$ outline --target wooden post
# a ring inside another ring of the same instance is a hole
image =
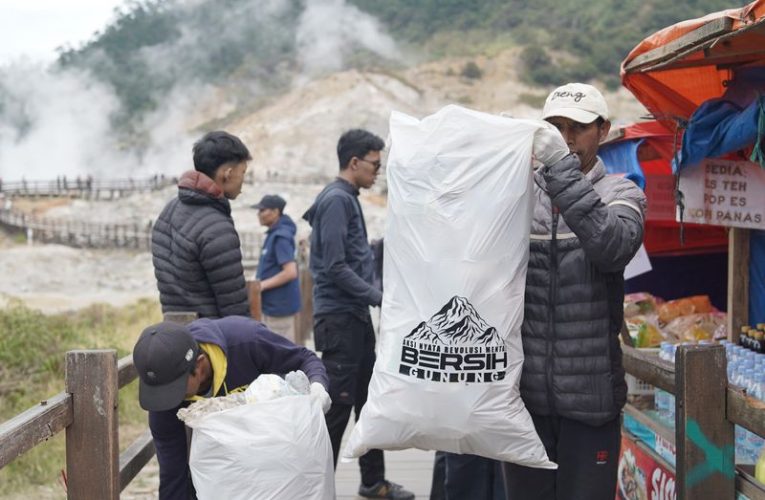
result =
[[[66,391],[72,395],[73,422],[66,430],[67,497],[71,500],[88,500],[92,499],[119,500],[119,487],[118,400],[118,381],[116,350],[80,350],[67,352],[66,361]]]
[[[253,280],[248,282],[248,292],[250,308],[250,313],[253,318],[259,321],[263,320],[262,319],[261,294],[261,284],[259,280]]]
[[[749,318],[748,304],[749,298],[749,273],[750,251],[750,229],[731,228],[729,234],[727,314],[728,339],[732,342],[738,344],[741,326],[748,324]]]
[[[306,264],[300,273],[300,283],[301,309],[298,315],[296,330],[296,338],[300,344],[304,345],[308,339],[309,335],[313,328],[313,309],[312,305],[313,291],[313,282],[311,273]]]
[[[726,417],[727,378],[726,373],[726,352],[722,345],[700,346],[699,345],[680,346],[677,352],[675,375],[676,403],[676,432],[678,500],[705,498],[720,500],[735,499],[734,426]]]

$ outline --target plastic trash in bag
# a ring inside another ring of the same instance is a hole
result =
[[[324,416],[319,402],[310,400],[308,378],[299,371],[288,374],[285,380],[275,375],[260,375],[248,388],[246,392],[217,398],[203,399],[178,412],[179,416],[193,431],[189,462],[192,478],[199,500],[215,499],[240,500],[331,500],[335,499],[333,455]]]
[[[542,126],[537,122],[490,115],[451,105],[421,121],[396,111],[390,117],[391,148],[387,166],[388,199],[383,270],[384,290],[377,357],[367,400],[344,453],[345,458],[357,457],[374,448],[392,450],[412,447],[470,454],[541,468],[553,468],[518,392],[523,358],[520,330],[523,312],[532,202],[532,180],[531,157],[534,133]]]

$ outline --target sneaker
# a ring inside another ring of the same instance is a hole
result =
[[[400,485],[387,480],[383,480],[371,486],[360,485],[358,494],[362,497],[374,499],[405,500],[414,500],[415,496],[412,492],[406,490]]]

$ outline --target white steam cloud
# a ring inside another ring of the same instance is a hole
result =
[[[141,177],[156,174],[176,175],[192,167],[191,148],[193,141],[214,124],[225,123],[226,116],[253,101],[261,91],[258,71],[267,72],[285,68],[286,82],[301,83],[307,78],[344,68],[354,50],[363,49],[385,59],[398,59],[399,55],[395,42],[385,33],[376,19],[342,0],[308,0],[297,18],[289,11],[296,5],[288,0],[252,0],[238,4],[236,8],[212,10],[218,17],[214,19],[193,14],[216,0],[188,0],[174,7],[180,9],[178,19],[189,20],[176,27],[180,35],[172,43],[160,44],[142,49],[140,57],[153,73],[173,82],[172,89],[158,100],[158,109],[142,118],[141,124],[149,136],[140,155],[113,135],[110,121],[121,105],[113,89],[84,71],[47,68],[27,62],[15,62],[0,68],[0,178],[4,181],[25,180],[49,180],[64,175],[69,178],[91,175],[95,178]],[[219,86],[206,85],[198,73],[205,62],[228,56],[228,48],[239,53],[252,70],[242,75],[237,73]],[[261,69],[247,60],[246,44],[273,44],[273,54],[279,54],[282,46],[294,46],[293,58],[299,63],[298,71],[286,62],[272,61],[272,67]]]
[[[384,32],[375,18],[361,11],[354,6],[346,4],[344,0],[313,0],[308,3],[307,7],[301,16],[297,32],[297,41],[300,62],[305,73],[310,76],[322,73],[329,70],[334,71],[342,69],[345,59],[352,49],[361,47],[388,59],[398,59],[399,54],[394,40]]]

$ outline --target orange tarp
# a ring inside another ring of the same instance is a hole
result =
[[[718,97],[724,93],[726,83],[733,78],[733,68],[742,64],[765,64],[765,0],[757,0],[742,8],[725,10],[696,19],[684,21],[658,31],[638,44],[621,64],[621,76],[623,84],[659,119],[666,123],[678,119],[687,120],[700,104],[711,98]],[[723,33],[694,41],[694,30],[730,19],[730,29]],[[655,63],[635,66],[641,60],[654,58]],[[666,47],[666,54],[656,55],[662,47]]]

